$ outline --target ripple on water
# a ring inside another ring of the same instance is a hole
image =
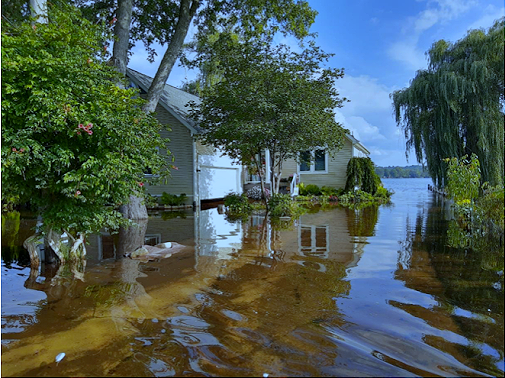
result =
[[[221,313],[227,317],[233,320],[240,321],[244,320],[243,316],[238,313],[237,312],[225,309],[224,309],[220,311],[222,312]],[[247,320],[246,318],[245,320]]]

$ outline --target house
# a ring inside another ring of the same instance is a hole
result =
[[[326,150],[322,149],[300,152],[302,160],[312,162],[310,163],[299,163],[294,159],[288,159],[283,162],[282,177],[287,180],[290,176],[297,178],[297,181],[306,184],[314,184],[320,187],[324,186],[328,186],[336,188],[344,188],[346,183],[346,176],[347,164],[352,157],[367,157],[371,153],[355,138],[350,134],[346,134],[343,146],[332,158]],[[250,173],[249,169],[244,169],[243,174],[244,190],[248,190],[252,186],[259,185],[259,176]],[[266,177],[270,176],[269,170],[270,164],[270,160],[268,150],[265,154],[265,161]]]
[[[192,101],[196,103],[201,102],[198,97],[170,85],[166,85],[155,112],[155,116],[161,124],[168,125],[171,131],[162,130],[162,136],[171,139],[167,146],[175,158],[174,164],[178,169],[173,171],[168,183],[154,186],[147,186],[148,193],[158,197],[164,192],[177,195],[184,193],[188,196],[188,203],[199,207],[202,201],[209,201],[222,198],[230,192],[239,193],[259,184],[259,177],[245,167],[241,166],[215,148],[201,144],[196,137],[203,131],[189,116],[188,104]],[[345,188],[347,163],[353,157],[367,157],[370,153],[353,135],[347,134],[342,148],[332,158],[325,149],[301,152],[303,159],[313,163],[297,163],[295,159],[288,159],[283,164],[282,177],[287,180],[290,176],[296,177],[298,182],[338,188]],[[127,75],[132,86],[140,90],[141,96],[146,94],[153,79],[132,69],[127,69]],[[266,177],[270,176],[269,172],[270,162],[268,150],[265,154]]]
[[[203,145],[197,140],[197,136],[202,131],[189,116],[189,109],[187,105],[192,101],[199,104],[200,98],[170,85],[165,85],[163,93],[155,111],[155,116],[159,122],[169,127],[171,131],[161,130],[162,137],[170,139],[167,148],[175,158],[173,165],[178,168],[172,171],[171,176],[167,184],[162,184],[154,186],[147,186],[147,192],[155,196],[160,196],[164,192],[177,195],[184,193],[188,196],[188,203],[199,207],[201,202],[222,198],[231,191],[241,193],[242,189],[242,167],[226,156],[222,156],[215,148]],[[127,73],[131,86],[139,89],[141,96],[146,94],[153,79],[150,77],[128,68]]]

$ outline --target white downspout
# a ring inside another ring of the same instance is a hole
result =
[[[265,166],[266,164],[265,171],[265,175],[268,179],[266,182],[270,184],[270,193],[273,193],[273,187],[271,174],[270,169],[270,153],[268,149],[266,149],[265,152]]]
[[[194,165],[193,174],[193,201],[194,209],[195,209],[199,210],[200,206],[199,191],[199,181],[200,171],[197,151],[196,150],[196,141],[193,134],[191,134],[191,135],[193,139],[192,145],[193,151],[193,161]]]

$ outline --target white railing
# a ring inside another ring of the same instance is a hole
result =
[[[299,187],[298,189],[299,178],[297,174],[295,174],[297,173],[293,174],[293,178],[290,185],[290,193],[292,197],[299,195]]]

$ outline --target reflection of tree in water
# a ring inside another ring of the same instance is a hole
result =
[[[468,346],[452,342],[433,335],[426,335],[424,342],[465,359],[465,364],[478,370],[494,375],[502,375],[503,371],[496,368],[496,364],[503,358],[503,312],[504,308],[503,295],[503,249],[491,248],[480,251],[449,246],[448,230],[449,222],[444,219],[444,210],[439,201],[435,201],[434,205],[424,212],[419,212],[412,227],[408,219],[405,240],[401,242],[398,258],[398,267],[394,278],[404,281],[406,286],[414,290],[432,295],[440,304],[429,309],[414,304],[390,303],[440,329],[452,325],[457,329],[452,331],[465,336],[469,341]],[[486,343],[496,350],[499,356],[491,355],[485,348]],[[460,315],[466,311],[474,315]]]
[[[346,208],[347,220],[349,232],[351,236],[375,236],[375,227],[377,223],[378,219],[379,205],[374,205],[358,209],[354,209]]]
[[[119,296],[128,306],[113,306],[111,309],[111,316],[119,330],[120,325],[131,317],[141,319],[147,317],[141,310],[138,302],[145,302],[150,300],[149,296],[142,285],[137,280],[137,278],[146,276],[139,270],[140,261],[128,258],[122,258],[117,269],[121,279],[120,285],[114,289],[115,298]],[[148,222],[147,220],[136,220],[136,225],[126,228],[121,228],[119,232],[119,236],[117,248],[119,259],[125,254],[134,251],[145,243],[145,238]]]

